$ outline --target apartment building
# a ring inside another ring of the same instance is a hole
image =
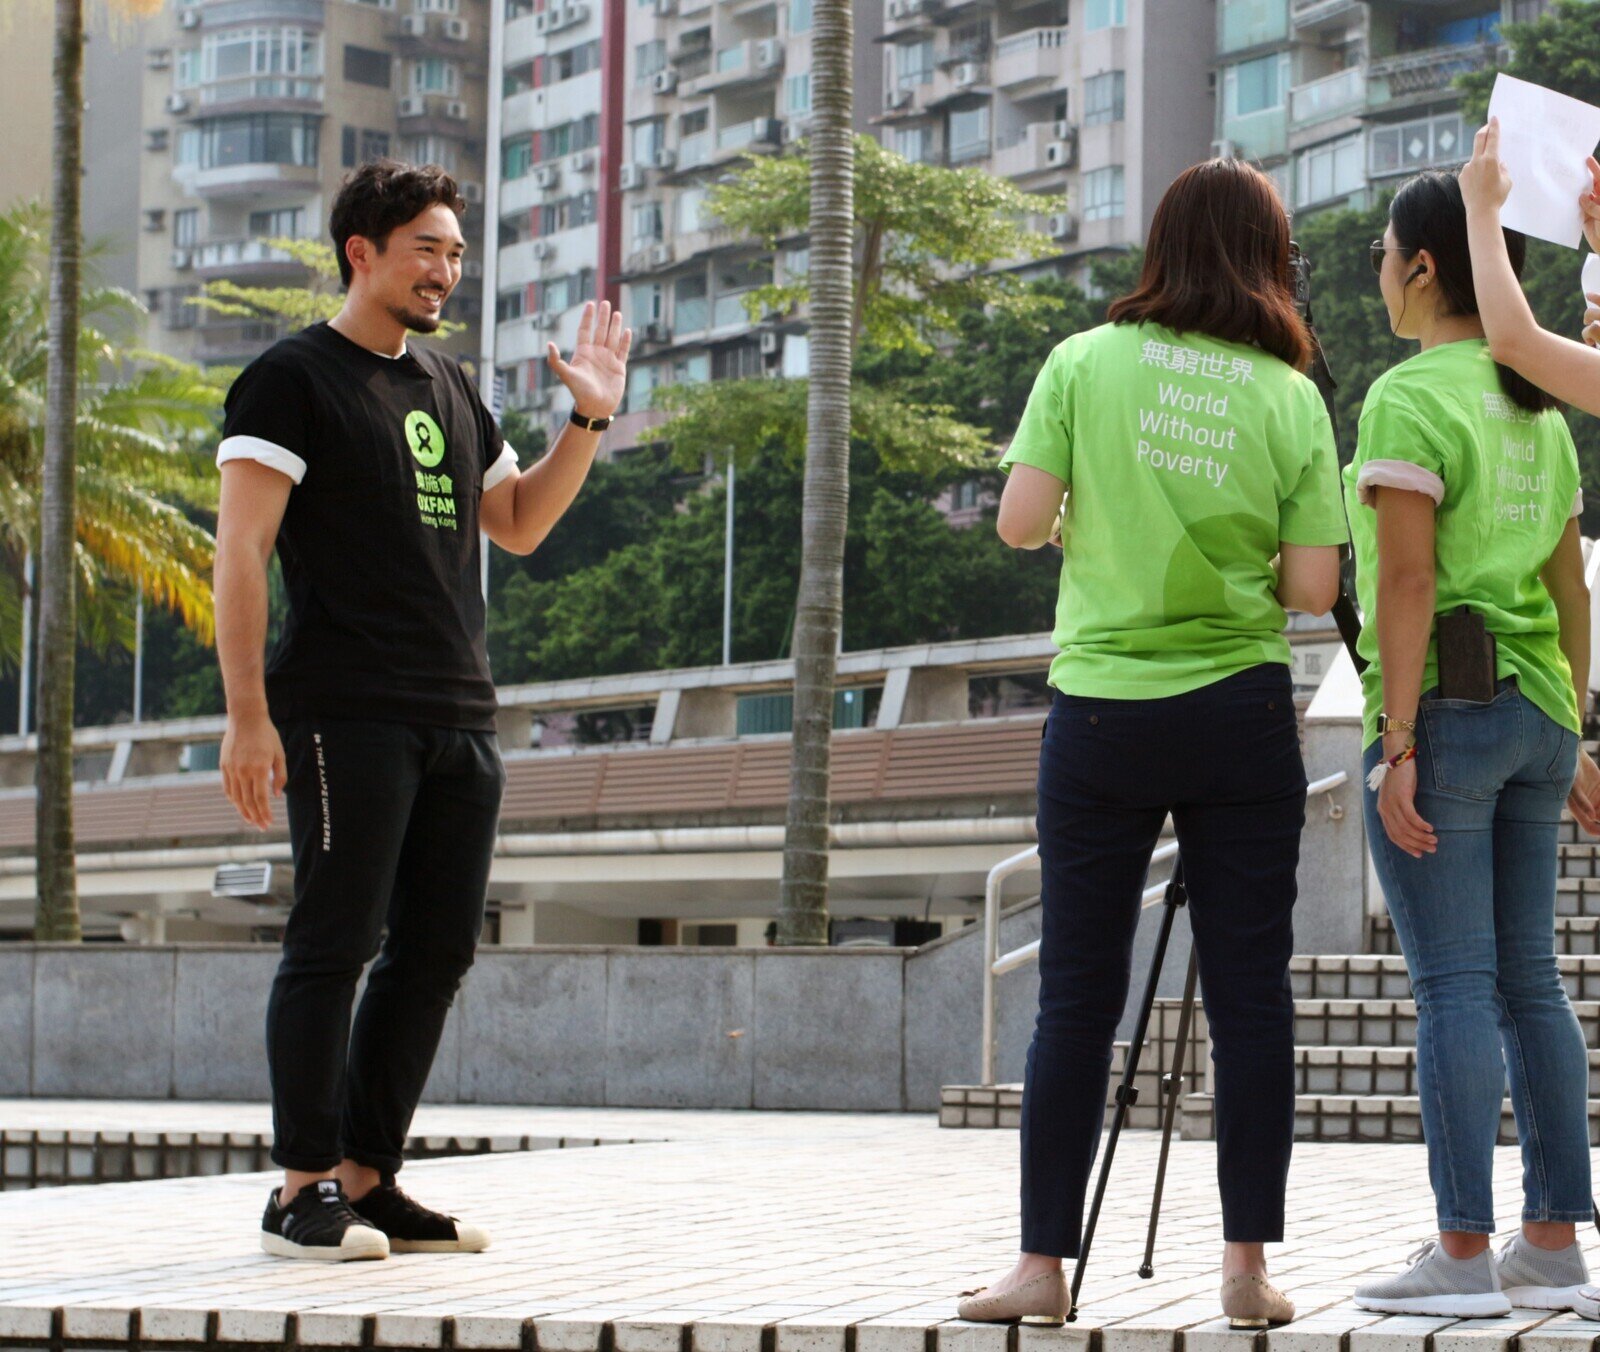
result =
[[[1464,124],[1453,82],[1458,74],[1497,66],[1503,55],[1501,24],[1534,20],[1548,7],[1548,0],[1219,0],[1217,7],[1217,150],[1259,162],[1278,182],[1287,202],[1298,212],[1364,205],[1411,174],[1430,168],[1457,165],[1469,155],[1473,128]]]
[[[243,364],[281,335],[276,324],[212,314],[187,303],[205,283],[222,278],[253,286],[297,286],[308,282],[307,270],[265,242],[274,237],[326,238],[326,219],[339,182],[351,166],[380,155],[441,164],[458,177],[468,202],[468,263],[444,317],[469,326],[448,343],[462,354],[475,354],[481,306],[483,222],[470,211],[483,197],[489,0],[178,0],[148,29],[140,181],[139,287],[151,310],[151,342],[166,352],[210,364]]]

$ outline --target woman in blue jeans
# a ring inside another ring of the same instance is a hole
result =
[[[1050,681],[1056,692],[1042,743],[1037,789],[1042,908],[1040,1007],[1022,1102],[1022,1249],[1014,1268],[957,1307],[965,1320],[1061,1322],[1068,1304],[1061,1262],[1078,1254],[1086,1183],[1100,1139],[1114,1035],[1126,1003],[1133,942],[1150,855],[1169,814],[1181,845],[1206,1012],[1213,1040],[1224,1241],[1222,1307],[1230,1318],[1257,1326],[1291,1319],[1294,1307],[1267,1280],[1263,1245],[1283,1238],[1285,1185],[1294,1127],[1293,1006],[1288,977],[1305,788],[1284,630],[1286,608],[1323,614],[1337,597],[1337,548],[1346,536],[1330,422],[1306,368],[1309,340],[1292,301],[1287,218],[1270,179],[1242,162],[1220,159],[1185,170],[1157,206],[1137,290],[1111,304],[1108,325],[1065,339],[1045,362],[1004,462],[1009,474],[996,524],[1008,544],[1035,549],[1058,537],[1064,554]]]
[[[1418,1011],[1417,1076],[1439,1235],[1416,1251],[1407,1270],[1360,1288],[1356,1304],[1376,1311],[1469,1317],[1502,1314],[1517,1305],[1598,1313],[1574,1227],[1591,1218],[1586,1049],[1553,956],[1558,829],[1563,801],[1593,831],[1596,768],[1578,746],[1589,656],[1589,612],[1577,518],[1582,505],[1574,443],[1551,398],[1491,357],[1479,319],[1461,188],[1453,175],[1428,172],[1402,186],[1372,257],[1395,334],[1420,341],[1421,352],[1375,381],[1363,406],[1357,454],[1345,477],[1364,613],[1366,821],[1372,855],[1407,963]],[[1523,1227],[1496,1256],[1488,1251],[1495,1224],[1491,1167],[1508,1078],[1523,1159]],[[1481,660],[1440,659],[1439,626],[1482,621]],[[1509,258],[1520,273],[1525,241],[1507,231]]]

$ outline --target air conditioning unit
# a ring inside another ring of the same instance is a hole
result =
[[[1070,139],[1075,135],[1074,125],[1069,119],[1059,119],[1054,124],[1054,135],[1056,140],[1063,141]]]
[[[557,317],[553,311],[534,311],[528,317],[532,327],[541,330],[547,330],[554,327]]]
[[[663,321],[649,321],[641,326],[641,334],[643,341],[657,343],[665,343],[671,341],[671,330]]]
[[[149,151],[161,152],[167,150],[169,146],[169,130],[163,127],[147,129],[145,135],[145,148]]]
[[[896,110],[908,107],[913,103],[914,92],[908,88],[902,89],[892,89],[886,92],[885,107],[890,110]]]
[[[1229,159],[1236,158],[1238,154],[1238,145],[1230,139],[1224,138],[1211,142],[1211,153],[1213,158]]]
[[[480,204],[483,200],[483,185],[477,181],[460,181],[458,186],[462,197],[468,204]]]
[[[147,53],[147,69],[154,70],[161,70],[168,69],[171,64],[171,54],[170,49],[153,49]]]
[[[427,18],[425,14],[413,13],[402,17],[400,23],[401,34],[406,37],[419,38],[425,36],[427,27]]]
[[[643,188],[647,182],[645,166],[635,163],[626,163],[619,167],[618,178],[618,186],[620,190],[629,191]]]
[[[667,171],[674,169],[677,163],[677,155],[675,150],[663,147],[656,150],[653,160],[653,164],[656,169]]]
[[[1052,238],[1069,241],[1077,239],[1078,233],[1078,217],[1071,213],[1057,213],[1049,216],[1047,229]]]
[[[653,267],[663,267],[671,264],[674,257],[674,250],[672,245],[668,243],[659,243],[651,246],[648,250],[649,265]]]
[[[978,63],[969,61],[960,63],[953,67],[951,76],[953,84],[960,89],[977,84],[980,78],[980,67]]]
[[[775,38],[760,40],[756,45],[756,63],[759,69],[769,69],[782,64],[784,52],[783,43]]]
[[[589,6],[584,3],[568,3],[566,4],[553,4],[542,14],[536,17],[535,31],[539,33],[554,33],[585,22],[589,16]]]
[[[167,96],[165,104],[167,113],[180,114],[187,112],[190,106],[189,97],[180,93],[172,93]]]
[[[424,115],[426,111],[426,99],[420,95],[407,95],[400,98],[398,102],[398,117],[403,118],[416,117]]]
[[[200,26],[202,19],[200,10],[196,7],[189,7],[182,10],[179,15],[179,25],[185,29],[193,29]]]
[[[765,355],[774,355],[781,351],[783,340],[783,335],[775,330],[766,330],[760,333],[760,351]]]
[[[468,19],[451,17],[445,20],[443,27],[443,36],[448,40],[458,42],[464,42],[469,39],[470,27]]]
[[[467,106],[464,100],[450,100],[444,106],[444,115],[447,119],[464,121],[467,117]]]
[[[567,165],[570,171],[574,173],[592,173],[596,167],[597,159],[594,150],[583,150],[573,154],[568,158]]]
[[[185,248],[176,248],[171,251],[170,261],[172,269],[180,271],[188,270],[192,265],[192,250]]]
[[[651,83],[652,91],[656,94],[664,95],[672,93],[676,89],[678,82],[678,77],[676,72],[670,69],[665,69],[655,73],[652,77]]]
[[[1056,141],[1048,145],[1046,151],[1047,164],[1053,167],[1070,168],[1076,163],[1078,147],[1076,133],[1070,136]]]
[[[463,262],[461,275],[463,279],[481,279],[483,275],[483,264],[481,260],[469,260]]]
[[[554,246],[550,241],[544,240],[531,241],[530,252],[532,258],[537,261],[543,261],[552,257],[554,253]]]
[[[554,188],[559,184],[560,178],[559,166],[552,164],[546,164],[538,167],[534,170],[533,175],[535,186],[542,190],[549,190]]]

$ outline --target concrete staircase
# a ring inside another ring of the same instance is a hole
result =
[[[1296,1138],[1310,1141],[1421,1141],[1422,1131],[1416,1080],[1416,1010],[1391,919],[1386,914],[1371,922],[1368,951],[1363,954],[1296,956],[1290,966],[1296,1010]],[[1590,1048],[1600,1047],[1600,845],[1567,818],[1560,827],[1556,935],[1559,969]],[[1130,1126],[1148,1128],[1160,1126],[1160,1078],[1170,1062],[1180,1001],[1157,1000],[1137,1081],[1141,1100],[1130,1112]],[[1020,1109],[1020,1085],[945,1087],[941,1109],[941,1126],[1017,1126]],[[1186,1139],[1208,1139],[1215,1133],[1204,1014],[1196,1010],[1195,1043],[1186,1059],[1180,1130]],[[1600,1147],[1600,1051],[1590,1050],[1590,1143]],[[1516,1143],[1510,1099],[1504,1105],[1500,1136],[1503,1144]],[[1116,1044],[1111,1086],[1120,1078],[1128,1046]]]

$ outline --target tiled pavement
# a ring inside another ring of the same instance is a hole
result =
[[[399,1256],[381,1264],[301,1265],[261,1256],[254,1235],[267,1178],[257,1174],[0,1194],[0,1344],[16,1348],[359,1347],[523,1349],[532,1352],[1222,1352],[1228,1347],[1264,1352],[1494,1352],[1516,1339],[1518,1352],[1593,1351],[1600,1325],[1522,1311],[1505,1320],[1462,1322],[1367,1316],[1346,1300],[1363,1273],[1393,1269],[1431,1229],[1431,1203],[1420,1146],[1316,1143],[1296,1148],[1289,1239],[1272,1254],[1275,1274],[1301,1307],[1301,1321],[1260,1338],[1229,1333],[1215,1316],[1219,1227],[1211,1143],[1175,1142],[1155,1281],[1137,1279],[1157,1138],[1144,1131],[1125,1136],[1078,1323],[1063,1330],[1001,1330],[952,1320],[953,1294],[1008,1266],[1016,1247],[1016,1135],[1002,1132],[940,1132],[932,1116],[782,1114],[438,1107],[419,1113],[420,1133],[650,1140],[639,1144],[419,1162],[406,1170],[413,1192],[489,1226],[496,1242],[481,1256]],[[252,1105],[58,1103],[0,1102],[0,1128],[175,1131],[262,1131],[264,1110]],[[1497,1153],[1497,1203],[1508,1226],[1518,1212],[1519,1160],[1505,1148]]]

